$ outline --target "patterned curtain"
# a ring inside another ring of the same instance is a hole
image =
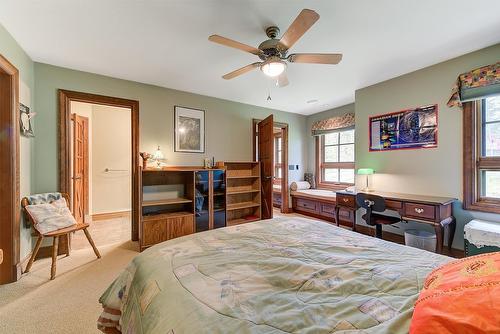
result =
[[[321,120],[313,123],[312,128],[312,135],[315,136],[333,132],[340,129],[354,128],[354,113],[348,113],[341,116],[329,118],[330,119]]]
[[[461,106],[463,102],[472,100],[481,99],[489,95],[500,94],[500,61],[494,64],[475,69],[469,72],[461,74],[458,78],[456,83],[452,90],[452,94],[447,104],[449,107],[456,106]]]

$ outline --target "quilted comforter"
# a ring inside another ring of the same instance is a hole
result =
[[[104,309],[97,326],[104,332],[141,333],[362,333],[408,333],[414,305],[427,274],[435,268],[449,261],[448,257],[354,233],[320,221],[295,217],[281,217],[273,219],[199,233],[165,242],[148,249],[136,257],[99,299]]]

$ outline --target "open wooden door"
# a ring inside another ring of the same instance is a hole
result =
[[[87,207],[88,195],[88,133],[89,131],[88,118],[74,114],[72,115],[73,123],[73,176],[72,180],[73,184],[72,209],[75,220],[79,223],[83,223]]]
[[[274,139],[273,130],[274,124],[273,119],[273,115],[271,115],[258,123],[258,160],[261,166],[261,179],[262,187],[261,191],[262,219],[269,219],[273,217],[273,204],[272,199],[274,167]]]

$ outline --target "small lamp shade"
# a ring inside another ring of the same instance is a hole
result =
[[[161,150],[160,151],[160,147],[159,145],[153,156],[153,159],[157,160],[161,160],[164,159],[164,156]]]
[[[366,183],[365,189],[364,187],[362,190],[363,191],[368,192],[372,191],[371,190],[369,186],[369,176],[374,174],[374,170],[371,168],[359,168],[357,172],[358,175],[365,175]]]
[[[358,168],[357,174],[360,175],[370,175],[374,174],[374,170],[370,168],[360,168],[359,170]]]

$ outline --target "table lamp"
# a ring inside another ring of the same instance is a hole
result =
[[[361,191],[368,192],[372,191],[369,187],[369,175],[373,175],[374,174],[374,170],[370,168],[359,168],[357,172],[358,175],[365,175],[366,177],[366,187]]]
[[[156,151],[155,151],[152,158],[156,160],[157,168],[160,168],[161,166],[161,160],[165,159],[164,158],[164,156],[161,150],[159,145]]]

